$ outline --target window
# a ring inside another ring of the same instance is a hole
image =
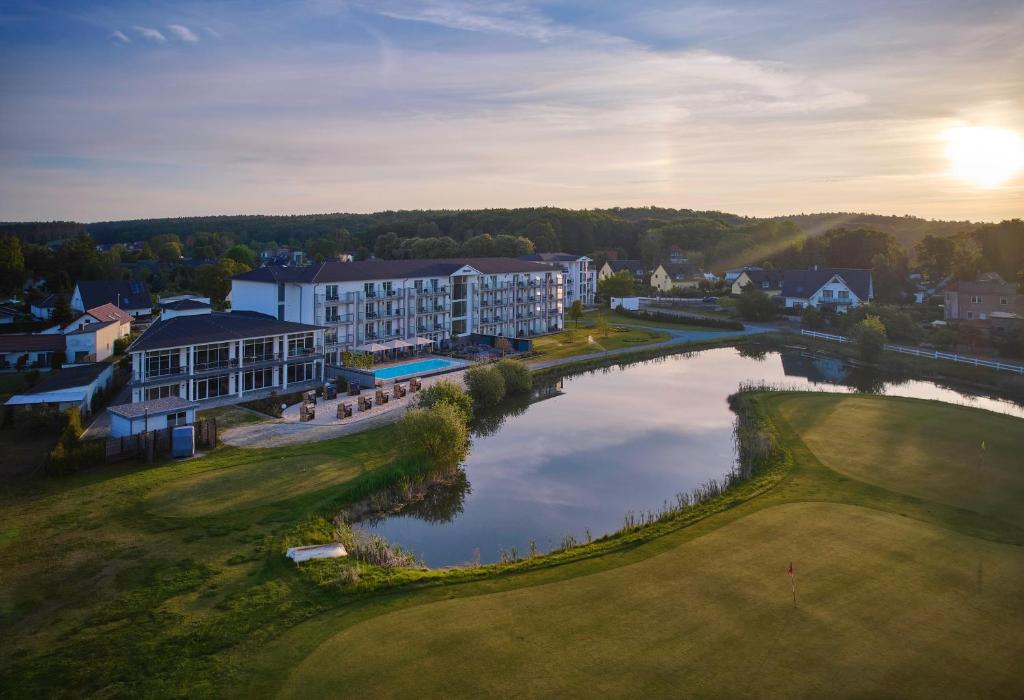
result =
[[[201,379],[196,381],[195,386],[195,399],[201,400],[228,395],[229,391],[229,379],[228,375],[221,375],[219,376]]]
[[[969,320],[973,320],[974,318],[974,312],[972,311],[967,311],[967,319]]]
[[[337,323],[339,320],[339,311],[337,306],[330,306],[326,307],[325,322],[330,323]]]
[[[416,280],[414,283],[414,287],[417,293],[421,293],[422,292],[424,287],[424,283],[423,280]]]
[[[273,378],[273,371],[270,367],[265,369],[251,370],[243,373],[243,391],[250,391],[269,387],[274,385]]]
[[[375,297],[374,285],[372,282],[364,283],[364,292],[367,297]]]
[[[310,361],[309,363],[291,364],[287,366],[287,378],[289,383],[308,381],[314,379],[314,364]]]
[[[278,308],[278,312],[277,317],[279,321],[284,321],[285,319],[285,308],[283,305],[279,305]]]
[[[364,327],[364,336],[367,338],[371,338],[375,337],[374,328],[374,323],[366,323]]]
[[[833,290],[829,289],[825,289],[827,290],[823,290],[823,298],[826,299],[831,300],[833,297]]]
[[[1008,305],[1008,298],[1006,297],[1001,297],[1000,300],[1000,305],[1004,306]]]
[[[173,427],[188,425],[187,418],[187,413],[183,411],[167,415],[167,427]]]
[[[262,338],[246,340],[243,345],[243,358],[246,363],[266,361],[273,360],[275,355],[273,338]]]
[[[161,398],[176,397],[180,396],[180,387],[177,383],[176,384],[168,385],[150,388],[146,390],[145,396],[145,400],[152,400]]]
[[[974,304],[981,304],[982,302],[982,297],[977,295],[971,297],[971,303]]]
[[[228,367],[230,362],[229,358],[230,352],[229,347],[229,342],[219,343],[195,346],[195,365],[194,369],[197,371],[203,371]]]
[[[337,301],[339,297],[338,296],[338,285],[328,285],[326,288],[326,299],[332,301]]]
[[[314,340],[313,333],[302,333],[292,335],[288,337],[288,352],[289,356],[305,354],[311,354],[314,347]]]
[[[180,353],[178,349],[172,349],[170,350],[155,351],[146,353],[145,366],[146,378],[170,375],[179,373],[181,371],[180,362]]]
[[[849,299],[849,292],[846,290],[840,290],[838,293],[839,298],[845,300]]]
[[[285,286],[282,282],[278,286],[278,302],[281,303],[285,302]]]
[[[393,283],[390,281],[383,281],[382,286],[383,290],[386,296],[392,296],[393,289],[392,288]]]

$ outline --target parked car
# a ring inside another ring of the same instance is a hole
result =
[[[710,304],[717,303],[719,302],[719,298],[714,296],[707,296],[703,298],[703,302],[706,303]]]

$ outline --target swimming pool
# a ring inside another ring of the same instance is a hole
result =
[[[442,358],[430,358],[374,370],[373,375],[380,380],[386,380],[432,374],[465,366],[467,363],[461,361]]]

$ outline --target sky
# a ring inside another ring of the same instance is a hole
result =
[[[849,211],[982,221],[1024,216],[1024,167],[1000,183],[967,180],[948,158],[950,133],[981,127],[1024,136],[1024,3],[1017,1],[702,2],[458,0],[293,0],[289,2],[61,2],[6,0],[0,4],[0,220],[102,220],[212,214],[352,212],[421,208],[669,206],[761,216],[821,211]]]

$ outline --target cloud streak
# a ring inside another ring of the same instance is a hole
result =
[[[157,43],[166,43],[166,37],[158,29],[136,25],[132,28],[139,36],[147,40]]]
[[[170,33],[180,40],[187,43],[199,43],[199,37],[190,29],[186,26],[179,24],[171,24],[167,27]]]

